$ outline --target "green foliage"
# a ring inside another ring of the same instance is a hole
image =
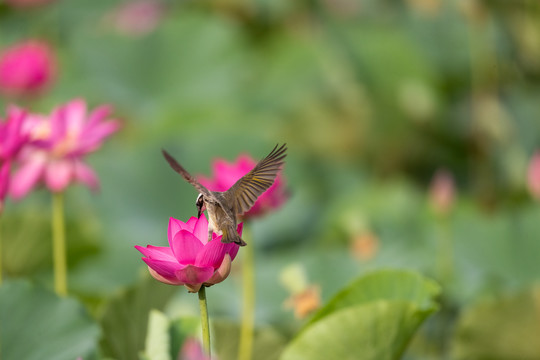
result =
[[[144,281],[120,294],[107,303],[100,319],[100,324],[103,330],[101,345],[103,355],[109,356],[119,360],[123,360],[136,359],[145,346],[145,340],[147,337],[147,326],[150,313],[154,309],[160,309],[164,307],[177,288],[172,286],[162,284],[147,276]]]
[[[72,298],[60,298],[49,291],[23,281],[11,281],[2,284],[0,288],[0,358],[7,360],[14,359],[37,360],[71,360],[81,357],[85,359],[92,359],[97,352],[97,345],[100,332],[98,325],[93,321],[79,302]]]
[[[14,276],[31,276],[36,274],[50,271],[52,256],[50,245],[51,231],[49,205],[44,210],[42,206],[25,206],[24,211],[8,212],[2,218],[3,225],[2,232],[4,243],[4,257],[3,265],[5,273]],[[66,234],[68,242],[68,266],[73,267],[83,259],[93,256],[100,251],[99,237],[97,229],[98,225],[95,217],[88,213],[83,222],[70,217],[66,221]]]
[[[238,358],[238,352],[240,332],[240,327],[238,323],[222,320],[216,320],[211,323],[214,346],[218,358],[225,360],[233,360]],[[253,359],[270,360],[277,360],[286,343],[286,338],[276,329],[269,326],[259,328],[255,329],[253,348]]]
[[[276,143],[287,142],[290,148],[284,173],[291,198],[278,212],[253,222],[253,245],[256,253],[257,317],[256,355],[276,360],[297,328],[302,329],[283,356],[353,356],[391,358],[398,355],[432,307],[438,286],[415,273],[369,272],[375,269],[398,267],[417,271],[441,282],[442,311],[428,320],[418,345],[408,350],[407,359],[483,359],[540,358],[535,344],[526,333],[539,333],[528,314],[536,314],[534,292],[503,299],[499,295],[530,287],[539,280],[540,208],[526,192],[527,163],[540,142],[540,7],[533,1],[362,1],[350,0],[162,1],[166,11],[149,33],[123,33],[115,27],[113,14],[125,0],[54,0],[38,8],[16,9],[0,0],[0,49],[29,37],[50,41],[58,58],[57,78],[49,90],[34,98],[14,99],[0,96],[0,106],[15,103],[46,114],[59,104],[79,95],[92,105],[111,103],[123,129],[88,159],[101,180],[101,191],[95,195],[80,185],[65,191],[70,294],[84,300],[101,327],[100,355],[117,360],[136,359],[147,348],[169,348],[173,360],[190,330],[186,317],[199,315],[192,296],[171,296],[176,289],[137,276],[146,269],[133,245],[166,245],[166,224],[170,216],[185,220],[195,214],[195,191],[166,166],[159,149],[168,148],[191,173],[209,175],[212,161],[219,156],[230,161],[243,151],[258,159]],[[34,347],[9,339],[35,337],[33,325],[46,316],[46,308],[69,306],[90,334],[81,348],[92,357],[98,329],[75,299],[56,299],[43,288],[12,283],[13,278],[26,278],[50,288],[51,270],[49,195],[43,188],[16,203],[8,201],[2,213],[2,255],[5,284],[0,289],[3,301],[10,301],[11,308],[1,307],[2,360],[19,360],[59,348],[58,341],[83,333],[84,327],[71,333],[71,323],[61,315],[53,330]],[[241,270],[236,259],[229,279],[211,289],[209,313],[230,321],[213,323],[213,344],[221,360],[236,359],[237,323],[242,309],[238,279]],[[282,306],[289,295],[279,282],[280,271],[294,262],[304,266],[309,282],[320,287],[323,306],[305,325]],[[456,194],[453,208],[445,216],[434,216],[429,199],[429,181],[438,168],[447,168],[456,178]],[[360,258],[354,251],[355,241],[366,233],[372,235],[374,253]],[[168,320],[153,315],[157,322],[147,329],[151,309],[163,310]],[[14,315],[22,319],[16,331],[5,330]],[[335,338],[328,350],[318,348]],[[429,321],[443,313],[435,327]],[[450,336],[456,324],[456,339]],[[390,335],[380,342],[382,332]]]
[[[140,354],[142,360],[173,360],[178,359],[184,342],[188,336],[198,337],[198,332],[200,325],[200,319],[196,318],[186,317],[179,318],[171,321],[166,315],[161,312],[156,310],[152,310],[149,315],[149,319],[148,332],[146,337],[144,353]]]
[[[406,301],[414,303],[421,307],[437,309],[434,303],[434,298],[440,294],[440,287],[434,282],[425,278],[419,274],[414,272],[390,270],[380,270],[360,277],[337,294],[320,310],[314,315],[309,324],[311,324],[334,312],[351,306],[379,300],[396,301]]]
[[[156,310],[151,310],[149,315],[148,328],[145,344],[144,357],[153,360],[171,360],[172,358],[170,351],[169,326],[170,325],[167,317],[162,313]]]
[[[200,319],[193,317],[182,317],[172,320],[159,311],[153,310],[150,314],[149,323],[144,352],[140,354],[141,360],[173,360],[178,358],[183,344],[187,337],[200,338]],[[211,321],[211,339],[215,353],[219,359],[232,360],[237,358],[240,328],[238,323],[221,319]],[[277,360],[286,343],[286,338],[275,329],[270,327],[265,327],[255,330],[254,347],[254,358],[264,360]]]
[[[458,321],[453,345],[452,358],[458,360],[466,359],[491,360],[534,359],[540,358],[540,345],[537,340],[537,335],[540,331],[540,324],[538,320],[540,316],[540,288],[536,286],[528,291],[511,296],[499,297],[493,299],[480,301],[466,308]]]
[[[384,270],[367,275],[355,281],[339,293],[313,317],[313,319],[287,347],[281,357],[282,360],[303,359],[328,359],[332,358],[347,359],[379,359],[384,360],[399,359],[416,330],[429,315],[439,309],[433,299],[439,294],[439,288],[434,282],[425,279],[415,273],[393,270]]]

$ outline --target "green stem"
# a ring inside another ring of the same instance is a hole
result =
[[[452,236],[450,228],[450,220],[447,216],[443,218],[439,219],[438,229],[439,247],[439,278],[445,285],[452,280],[454,272],[454,264],[453,243]]]
[[[55,292],[60,296],[67,296],[67,276],[66,255],[65,232],[64,214],[63,197],[63,193],[53,193],[52,216],[52,225],[53,247],[54,279],[54,284]]]
[[[240,335],[239,349],[238,354],[238,360],[250,360],[252,357],[255,313],[255,301],[254,260],[255,254],[253,241],[248,243],[250,244],[243,249],[243,264],[242,268],[243,296],[243,308]],[[244,226],[244,232],[243,237],[246,238],[246,230]]]
[[[201,316],[201,323],[202,333],[203,347],[205,351],[209,358],[211,358],[210,334],[209,325],[209,320],[207,306],[205,286],[202,285],[198,293],[200,310]]]

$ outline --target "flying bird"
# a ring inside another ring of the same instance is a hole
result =
[[[204,209],[208,212],[209,221],[208,240],[212,239],[212,232],[223,235],[221,241],[225,243],[233,242],[241,246],[246,245],[237,232],[237,218],[249,210],[255,203],[258,197],[271,187],[284,162],[287,148],[285,144],[278,145],[249,172],[241,178],[225,192],[219,192],[211,191],[202,185],[191,175],[168,153],[164,149],[162,152],[169,165],[189,183],[199,191],[196,203],[199,218]]]

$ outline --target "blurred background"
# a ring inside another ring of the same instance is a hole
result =
[[[5,0],[0,6],[0,48],[6,48],[23,40],[38,39],[49,44],[57,67],[47,88],[28,98],[1,97],[2,109],[12,102],[43,113],[73,98],[82,96],[92,108],[103,103],[112,105],[123,129],[88,159],[102,181],[98,195],[79,185],[66,191],[70,293],[80,299],[98,320],[124,295],[146,286],[161,296],[156,305],[172,315],[199,314],[194,296],[183,289],[147,282],[147,269],[133,245],[165,245],[169,216],[184,220],[196,214],[196,191],[169,168],[159,150],[168,149],[191,173],[210,176],[214,158],[233,160],[244,152],[259,160],[278,143],[286,142],[289,148],[284,177],[290,195],[280,210],[250,223],[248,243],[256,249],[257,327],[272,329],[275,343],[284,343],[303,323],[309,311],[299,311],[290,283],[316,289],[313,310],[358,275],[377,268],[416,269],[442,285],[441,310],[424,325],[407,352],[405,359],[540,359],[540,344],[532,337],[540,332],[539,241],[540,198],[527,174],[540,137],[540,4],[531,0],[297,0],[112,1],[104,0],[23,1]],[[5,277],[27,278],[50,287],[52,283],[50,240],[50,194],[45,189],[6,206],[3,216]],[[237,260],[230,279],[208,290],[211,315],[238,322],[241,263]],[[102,326],[102,355],[123,358],[107,341],[129,324],[118,321],[114,329]]]

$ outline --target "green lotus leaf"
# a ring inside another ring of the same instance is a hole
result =
[[[100,331],[98,326],[87,313],[84,307],[76,300],[72,298],[61,298],[47,290],[22,281],[4,282],[0,288],[0,359],[50,360],[71,360],[81,357],[86,359],[95,354]]]

